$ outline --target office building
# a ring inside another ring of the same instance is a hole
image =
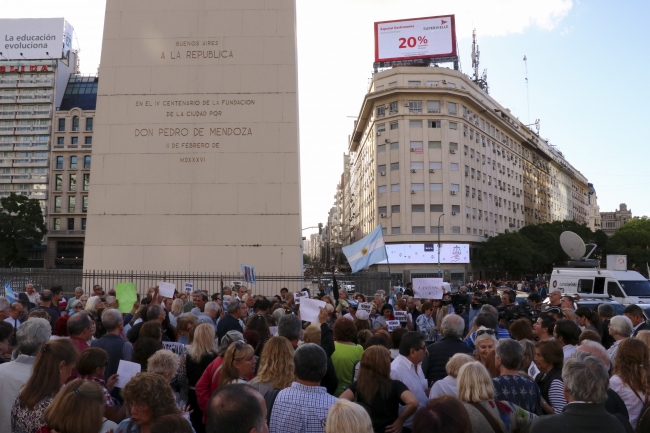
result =
[[[610,236],[614,233],[629,220],[633,217],[631,209],[628,209],[626,203],[621,203],[618,209],[612,212],[601,212],[600,217],[602,229],[606,234]]]

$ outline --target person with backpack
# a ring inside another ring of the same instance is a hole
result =
[[[609,382],[610,388],[617,392],[624,402],[628,411],[630,424],[639,432],[646,432],[650,431],[650,358],[647,345],[640,340],[632,338],[626,338],[619,344],[614,363],[613,374]],[[644,421],[639,422],[642,416]]]

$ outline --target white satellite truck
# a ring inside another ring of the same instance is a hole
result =
[[[627,258],[623,255],[607,255],[607,269],[600,269],[598,260],[589,258],[596,248],[596,244],[587,244],[593,247],[585,257],[586,246],[578,235],[569,231],[564,231],[560,237],[560,242],[563,249],[571,258],[566,268],[554,268],[550,279],[549,292],[556,289],[567,295],[575,296],[579,295],[580,298],[604,298],[619,302],[624,305],[637,304],[650,304],[650,282],[642,275],[635,271],[627,270]]]

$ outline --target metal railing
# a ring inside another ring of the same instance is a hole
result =
[[[292,293],[307,287],[313,295],[318,293],[320,284],[331,287],[332,276],[308,277],[300,275],[265,274],[257,275],[255,284],[245,283],[241,274],[210,272],[169,272],[113,271],[70,269],[0,268],[0,295],[4,295],[5,281],[16,293],[24,291],[25,284],[32,284],[39,291],[55,286],[62,286],[66,297],[73,295],[75,287],[82,287],[85,293],[90,294],[94,285],[100,284],[106,293],[118,283],[135,283],[138,293],[145,295],[149,288],[156,286],[158,281],[174,283],[180,293],[183,289],[185,282],[193,283],[194,290],[202,290],[209,295],[221,292],[223,288],[237,283],[252,289],[253,293],[268,296],[279,294],[282,287],[287,287]],[[350,294],[356,292],[371,296],[379,290],[390,291],[390,278],[388,273],[361,273],[354,275],[336,275],[339,288],[348,290]]]

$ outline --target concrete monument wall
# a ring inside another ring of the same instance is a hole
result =
[[[84,263],[84,269],[164,271],[213,271],[238,272],[242,263],[255,267],[257,273],[274,272],[298,275],[302,267],[295,16],[295,0],[107,0],[92,158],[92,167]]]

